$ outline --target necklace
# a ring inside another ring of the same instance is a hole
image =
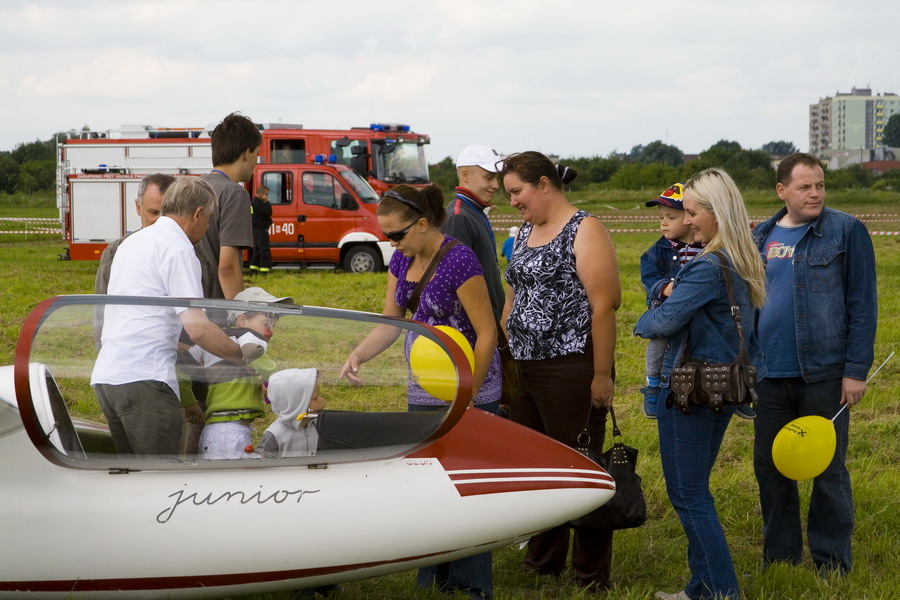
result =
[[[427,268],[431,261],[441,248],[444,240],[444,235],[440,234],[430,246],[426,247],[429,252],[426,260],[424,251],[419,253],[415,257],[422,266],[423,270]]]

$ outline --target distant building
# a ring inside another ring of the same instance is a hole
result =
[[[830,168],[839,168],[847,165],[877,160],[893,160],[894,156],[882,143],[883,129],[889,118],[894,114],[900,113],[900,96],[894,93],[872,94],[871,88],[854,88],[848,93],[838,93],[833,97],[826,97],[809,106],[809,152],[829,163]]]

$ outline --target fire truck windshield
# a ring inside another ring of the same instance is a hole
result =
[[[372,188],[365,179],[360,176],[352,169],[341,170],[342,176],[350,185],[362,201],[366,203],[376,203],[379,199],[378,194]]]
[[[416,143],[396,143],[381,150],[378,155],[383,164],[379,170],[383,175],[382,180],[389,184],[406,183],[429,183],[428,169],[423,146]]]

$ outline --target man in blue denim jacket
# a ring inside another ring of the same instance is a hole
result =
[[[832,420],[843,404],[858,404],[866,390],[865,379],[873,361],[877,313],[877,296],[873,244],[864,225],[848,214],[825,207],[824,172],[815,156],[798,152],[785,158],[778,167],[776,191],[786,206],[754,230],[754,239],[767,262],[768,300],[758,317],[757,332],[766,357],[768,376],[756,386],[759,397],[755,427],[754,463],[764,522],[763,565],[778,561],[798,564],[803,556],[799,493],[796,482],[780,474],[772,460],[772,443],[783,426],[798,417],[815,414]],[[851,537],[855,521],[849,474],[845,465],[850,412],[846,409],[835,421],[837,448],[831,464],[814,481],[808,514],[807,533],[811,556],[819,572],[846,574],[851,570]]]

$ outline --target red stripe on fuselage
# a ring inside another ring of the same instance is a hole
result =
[[[135,592],[147,590],[173,590],[269,583],[298,579],[302,579],[354,571],[391,564],[399,564],[424,558],[443,555],[456,550],[450,550],[441,552],[374,562],[279,571],[230,574],[134,578],[31,581],[12,581],[0,582],[0,592],[69,592],[74,593],[97,592],[115,592],[120,591]]]

